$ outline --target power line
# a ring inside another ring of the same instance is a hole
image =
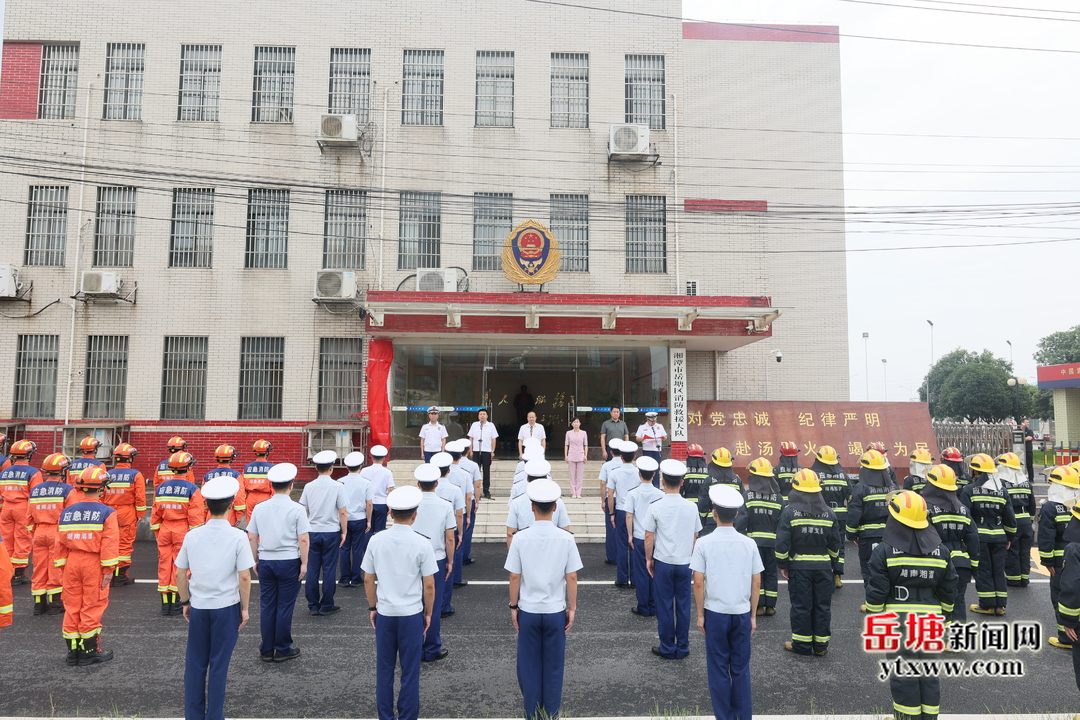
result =
[[[939,7],[926,7],[886,2],[881,2],[877,0],[838,0],[842,2],[889,7],[940,12],[948,12],[964,14],[1002,17],[1011,18],[1043,20],[1065,22],[1080,22],[1080,19],[1070,18],[1057,18],[992,12]]]

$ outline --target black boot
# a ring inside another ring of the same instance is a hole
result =
[[[166,592],[160,593],[161,599],[161,615],[166,616],[171,615],[171,593]]]
[[[117,569],[111,582],[112,587],[119,587],[135,583],[134,579],[129,576],[129,566],[125,566]]]
[[[58,592],[49,598],[47,615],[54,615],[63,614],[65,610],[62,600],[61,593]]]
[[[98,648],[99,636],[95,635],[94,637],[83,639],[82,644],[83,648],[78,660],[78,665],[82,666],[96,664],[106,662],[112,659],[114,655],[112,651],[106,651]]]
[[[66,663],[70,666],[78,665],[78,663],[81,651],[81,641],[77,638],[72,638],[70,639],[64,639],[68,646],[68,651]]]
[[[179,596],[178,592],[173,592],[175,593],[171,593],[171,614],[176,615],[183,615],[183,607],[179,600]]]
[[[30,581],[26,574],[26,566],[19,566],[14,568],[14,573],[12,579],[12,584],[26,584]]]
[[[37,616],[46,614],[48,604],[45,595],[36,595],[34,598],[34,602],[33,615]]]

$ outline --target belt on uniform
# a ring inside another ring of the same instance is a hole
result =
[[[937,603],[938,599],[934,592],[934,588],[926,587],[918,587],[894,586],[892,600],[899,602],[907,602],[911,603],[922,602]]]

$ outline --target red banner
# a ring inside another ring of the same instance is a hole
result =
[[[784,441],[796,442],[800,449],[800,464],[807,468],[814,460],[816,450],[823,445],[830,445],[836,449],[842,465],[851,472],[858,468],[860,458],[870,442],[883,442],[890,462],[894,467],[906,467],[910,453],[924,447],[937,460],[939,453],[927,405],[923,403],[901,403],[753,401],[688,401],[688,436],[690,442],[702,445],[707,455],[720,446],[728,448],[735,460],[734,469],[741,470],[758,457],[765,457],[775,464],[779,456],[779,444]]]
[[[365,373],[367,392],[367,405],[370,422],[370,445],[380,444],[389,448],[391,444],[391,430],[390,407],[388,395],[388,378],[393,359],[393,341],[389,339],[375,339],[369,342],[367,367]]]

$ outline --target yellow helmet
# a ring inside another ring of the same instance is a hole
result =
[[[816,473],[809,469],[800,469],[793,477],[791,483],[792,489],[808,493],[817,493],[822,491],[819,479]]]
[[[823,464],[834,465],[839,463],[838,455],[835,449],[831,446],[827,445],[822,445],[816,452],[816,456]]]
[[[1080,474],[1076,469],[1070,465],[1068,466],[1060,466],[1053,469],[1049,475],[1049,480],[1065,486],[1076,489],[1080,489]]]
[[[995,471],[997,466],[995,462],[991,456],[985,453],[980,453],[973,456],[969,461],[969,467],[976,471],[984,473],[991,473]]]
[[[888,504],[890,515],[907,526],[918,529],[925,528],[929,525],[927,517],[927,507],[924,498],[913,491],[905,490],[892,494]]]
[[[882,453],[877,450],[869,450],[863,454],[860,460],[861,466],[875,470],[883,470],[889,467]]]
[[[955,491],[959,488],[956,483],[956,476],[955,472],[950,466],[943,464],[939,464],[934,466],[927,471],[926,478],[929,483],[944,490],[951,491]]]
[[[774,477],[773,467],[771,463],[768,459],[761,457],[751,462],[747,468],[750,473],[756,475],[768,477]]]
[[[723,447],[715,449],[711,456],[711,462],[721,467],[731,467],[733,463],[732,455],[728,449]]]
[[[1017,454],[1011,452],[1007,452],[1000,455],[996,458],[996,462],[1001,465],[1018,470],[1022,469],[1021,462]]]
[[[932,464],[933,460],[928,450],[924,448],[920,448],[913,451],[909,457],[911,461],[926,464]]]

